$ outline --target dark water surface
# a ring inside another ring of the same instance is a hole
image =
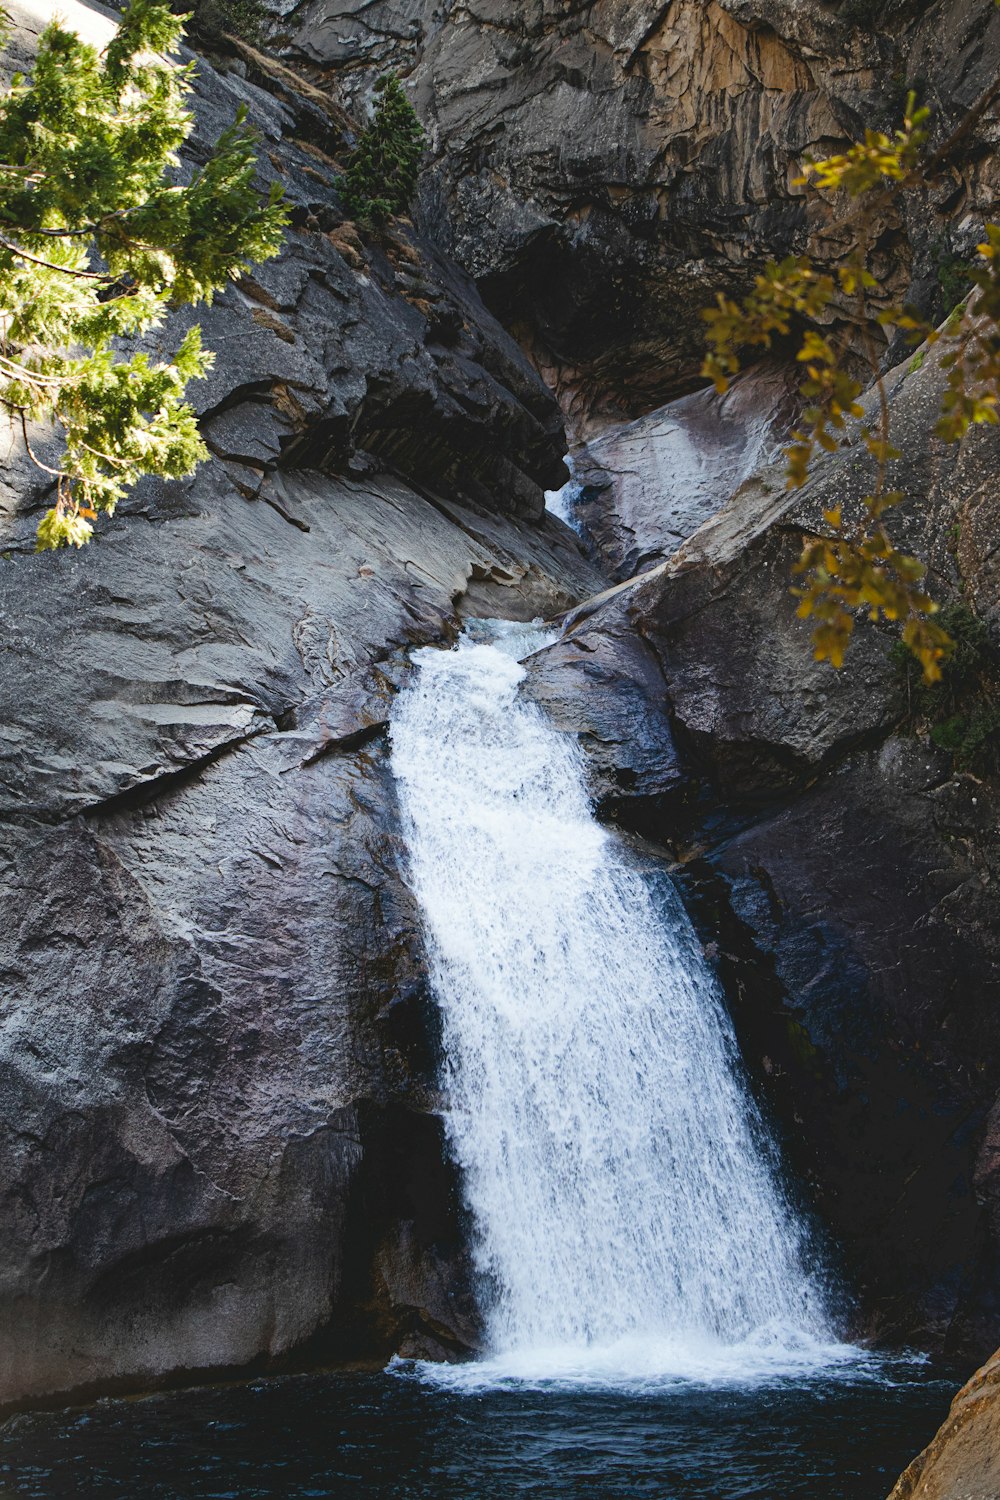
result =
[[[675,1500],[883,1500],[902,1467],[928,1441],[943,1418],[956,1383],[922,1366],[897,1364],[885,1379],[868,1375],[752,1389],[684,1385],[632,1393],[511,1388],[477,1393],[445,1391],[401,1375],[341,1373],[286,1377],[227,1387],[208,1387],[131,1400],[104,1400],[87,1409],[16,1416],[0,1429],[0,1497],[100,1496],[104,1500],[247,1500],[258,1497],[405,1500],[574,1500],[645,1496]]]

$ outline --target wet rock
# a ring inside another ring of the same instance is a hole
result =
[[[444,1141],[443,1123],[438,1115],[384,1109],[367,1136],[366,1166],[354,1207],[354,1225],[369,1243],[357,1263],[362,1266],[368,1305],[378,1308],[383,1345],[404,1358],[460,1360],[483,1346],[482,1314],[474,1292],[475,1278],[466,1242],[465,1227],[456,1205],[461,1201],[461,1183]]]
[[[717,941],[719,904],[731,914],[722,924],[722,960],[745,1050],[785,1136],[787,1154],[837,1247],[835,1258],[854,1296],[854,1328],[868,1337],[967,1355],[988,1346],[998,1327],[996,1210],[983,1211],[984,1181],[974,1181],[985,1120],[995,1097],[1000,1035],[990,998],[1000,987],[1000,947],[992,915],[1000,869],[995,830],[1000,812],[999,793],[951,770],[948,756],[907,736],[892,736],[878,749],[853,755],[793,801],[709,842],[702,868],[688,872],[694,899]]]
[[[590,631],[583,627],[529,658],[522,691],[542,706],[556,727],[575,733],[585,754],[591,795],[605,813],[634,822],[637,817],[651,821],[687,784],[675,747],[662,673],[652,651],[620,620],[617,627],[604,618],[599,629]]]
[[[892,1490],[889,1500],[993,1500],[1000,1491],[1000,1355],[994,1355],[959,1392],[953,1402],[947,1419],[926,1449],[911,1463]]]
[[[785,364],[745,372],[721,398],[711,387],[694,393],[572,451],[574,494],[571,513],[608,575],[615,580],[624,580],[664,560],[728,500],[737,488],[772,455],[788,430],[795,405],[793,371]]]

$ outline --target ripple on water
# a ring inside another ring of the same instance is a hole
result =
[[[661,1375],[632,1390],[601,1388],[597,1381],[511,1380],[492,1386],[449,1386],[445,1376],[431,1382],[425,1367],[395,1365],[391,1373],[311,1375],[171,1393],[140,1400],[99,1402],[89,1410],[17,1416],[0,1430],[0,1496],[39,1500],[292,1500],[542,1500],[790,1500],[883,1500],[897,1474],[937,1430],[957,1383],[921,1362],[867,1357],[806,1378],[773,1374],[750,1385],[724,1379],[678,1380]]]

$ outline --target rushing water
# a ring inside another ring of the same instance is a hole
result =
[[[575,505],[582,487],[575,477],[573,461],[571,455],[566,455],[564,460],[572,476],[568,482],[559,489],[545,492],[545,508],[575,530],[579,530],[579,524],[575,515]]]
[[[782,1372],[807,1373],[857,1356],[838,1339],[804,1236],[781,1188],[774,1158],[741,1071],[728,1015],[676,894],[655,895],[618,839],[597,823],[589,807],[579,749],[517,691],[525,670],[517,658],[546,641],[530,628],[480,624],[454,651],[419,650],[414,679],[400,696],[392,721],[392,754],[409,850],[409,877],[420,902],[443,1025],[445,1109],[449,1140],[461,1172],[473,1227],[473,1251],[485,1303],[489,1357],[484,1365],[434,1371],[440,1380],[467,1387],[504,1378],[619,1386],[677,1376],[751,1379]]]

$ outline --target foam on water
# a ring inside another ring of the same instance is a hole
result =
[[[473,1366],[423,1368],[424,1374],[456,1387],[510,1382],[621,1385],[673,1379],[753,1381],[834,1368],[860,1356],[838,1339],[806,1238],[783,1192],[775,1156],[743,1078],[730,1020],[682,906],[673,889],[653,891],[627,850],[591,813],[578,746],[517,691],[525,670],[518,659],[547,641],[537,630],[478,622],[453,651],[417,651],[414,677],[396,702],[391,751],[409,852],[409,879],[420,903],[443,1030],[445,1120],[472,1219],[472,1249],[485,1307],[488,1355]]]
[[[674,1340],[635,1334],[608,1344],[586,1346],[526,1347],[460,1364],[394,1358],[388,1372],[447,1390],[468,1394],[501,1388],[607,1391],[636,1395],[662,1394],[688,1386],[774,1389],[816,1381],[893,1383],[891,1368],[885,1360],[847,1343],[803,1337],[800,1331],[785,1329],[775,1342],[752,1338],[734,1345],[688,1336]]]

